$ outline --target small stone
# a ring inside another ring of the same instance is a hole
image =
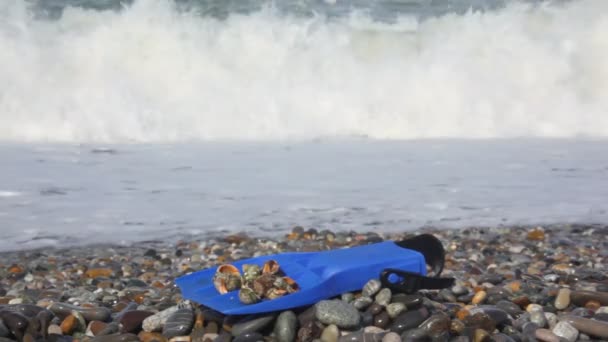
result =
[[[461,285],[455,285],[451,288],[451,292],[455,295],[458,296],[463,295],[469,292],[467,288]]]
[[[143,342],[167,342],[168,340],[162,334],[158,333],[142,331],[138,334],[138,338]]]
[[[498,326],[509,321],[509,314],[505,311],[495,306],[488,306],[484,305],[476,308],[471,309],[470,314],[475,314],[479,312],[482,312],[489,316],[491,319],[495,321]]]
[[[153,315],[153,312],[138,310],[131,310],[133,311],[128,311],[124,313],[120,319],[120,323],[122,326],[122,332],[133,333],[137,333],[141,330],[143,321],[148,317]]]
[[[578,339],[579,331],[570,324],[571,323],[561,321],[563,322],[558,322],[554,328],[553,327],[552,331],[555,335],[564,339],[570,342],[574,342]]]
[[[389,332],[382,338],[382,342],[400,342],[402,341],[401,338],[399,334],[393,332]]]
[[[428,336],[432,337],[441,336],[449,332],[450,326],[450,317],[443,313],[438,313],[431,316],[426,320],[420,324],[419,328],[423,329],[427,334]]]
[[[417,308],[421,306],[423,302],[423,298],[421,295],[417,294],[413,295],[409,295],[400,293],[392,295],[392,302],[395,303],[401,303],[405,304],[408,309],[412,309]]]
[[[237,323],[232,326],[231,333],[234,336],[244,335],[248,333],[258,332],[268,326],[274,321],[276,316],[273,314],[269,314],[263,316]]]
[[[93,268],[95,269],[90,269],[86,271],[85,276],[88,278],[111,277],[113,273],[114,272],[110,269],[106,268]]]
[[[488,332],[482,329],[475,329],[473,341],[476,342],[486,342],[491,341],[491,338]]]
[[[536,324],[541,328],[543,328],[547,325],[547,321],[546,319],[543,311],[532,311],[530,314],[530,321]]]
[[[427,341],[428,339],[427,331],[421,328],[415,328],[406,331],[401,335],[401,339],[404,341],[418,342]]]
[[[142,328],[144,331],[151,332],[160,331],[165,323],[169,317],[178,310],[178,306],[173,306],[146,318],[142,323]]]
[[[320,338],[322,342],[337,342],[339,337],[339,330],[337,326],[333,324],[331,324],[326,327],[323,331]]]
[[[60,327],[63,335],[70,335],[74,332],[76,327],[77,327],[78,322],[77,318],[73,315],[68,315],[61,323]]]
[[[10,332],[10,330],[4,324],[0,318],[0,337],[5,337],[9,336]]]
[[[404,331],[417,327],[429,317],[429,311],[424,307],[421,308],[416,310],[408,311],[404,312],[397,316],[392,324],[389,329],[394,332],[402,335]]]
[[[375,298],[375,302],[379,304],[380,305],[385,306],[389,304],[391,300],[392,293],[390,289],[386,288],[382,288],[378,293]]]
[[[364,286],[362,290],[362,296],[369,297],[371,297],[375,295],[381,288],[381,282],[377,279],[370,279]]]
[[[356,308],[352,305],[339,300],[323,300],[316,304],[316,318],[321,322],[328,325],[333,324],[341,328],[354,328],[360,323],[360,315]]]
[[[60,326],[55,324],[50,324],[47,330],[49,335],[63,335],[62,330]]]
[[[278,342],[294,342],[297,331],[297,317],[293,311],[283,311],[278,317],[274,329],[274,333],[276,338]]]
[[[452,319],[450,325],[450,332],[455,335],[461,335],[465,329],[466,327],[464,323],[461,320],[457,319]]]
[[[361,310],[365,309],[370,306],[373,302],[373,299],[369,297],[363,296],[354,300],[354,302],[352,302],[352,304],[356,309]]]
[[[537,338],[542,341],[549,342],[560,342],[560,340],[559,336],[555,335],[552,331],[547,329],[542,328],[536,330],[535,333],[536,338]]]
[[[194,315],[191,309],[179,309],[172,314],[172,315],[168,317],[163,327],[162,334],[166,337],[170,339],[174,337],[188,335],[191,331],[194,321]]]
[[[545,233],[543,230],[539,229],[535,229],[527,233],[527,239],[531,241],[543,241],[545,238]]]
[[[364,333],[371,333],[375,334],[384,333],[385,331],[385,330],[376,326],[366,326],[363,330]]]
[[[234,342],[264,342],[264,338],[260,333],[254,332],[250,332],[252,333],[247,333],[240,335],[236,336],[233,341]]]
[[[557,323],[558,321],[558,318],[556,314],[550,312],[546,312],[544,313],[547,323],[548,327],[552,330]]]
[[[602,305],[608,305],[608,293],[604,292],[584,291],[572,291],[570,294],[570,299],[573,304],[580,306],[584,306],[588,301],[593,300],[598,302]]]
[[[381,342],[383,335],[384,334],[370,333],[366,333],[362,331],[355,331],[357,332],[350,333],[346,335],[342,336],[337,340],[340,342]]]
[[[369,312],[373,315],[375,315],[383,311],[384,309],[385,308],[381,305],[377,303],[374,303],[368,307],[367,312]]]
[[[541,305],[537,304],[530,304],[526,307],[526,311],[530,313],[534,312],[535,311],[543,311],[543,307]]]
[[[85,320],[89,321],[96,320],[104,322],[109,321],[111,317],[111,312],[108,308],[102,307],[82,307],[65,303],[56,302],[50,305],[47,310],[49,310],[58,316],[63,317],[72,314],[73,311],[79,312]]]
[[[474,296],[471,302],[476,305],[481,304],[485,299],[487,295],[486,291],[482,291],[484,290],[477,292]]]
[[[496,307],[503,310],[512,316],[518,316],[521,312],[522,314],[522,309],[516,304],[506,300],[502,300],[495,303]]]
[[[191,337],[189,336],[176,336],[170,339],[169,338],[169,342],[191,342]]]
[[[390,318],[393,319],[397,317],[402,312],[407,309],[406,305],[402,303],[390,303],[386,308],[386,310]]]
[[[323,326],[320,322],[314,321],[310,321],[302,326],[298,331],[297,337],[297,341],[302,342],[309,342],[320,337],[323,330]]]
[[[354,299],[354,294],[349,292],[350,293],[345,293],[341,295],[341,300],[345,301],[345,302],[349,303],[353,302],[355,298]]]
[[[570,298],[571,290],[567,288],[561,288],[558,292],[554,304],[555,308],[559,310],[563,310],[567,308],[569,306],[570,302]]]
[[[565,322],[569,323],[580,332],[593,336],[608,339],[608,322],[604,322],[581,317],[576,316],[572,315],[566,315],[561,317],[560,318],[560,323]]]
[[[390,324],[390,318],[387,312],[386,311],[382,311],[382,312],[375,316],[374,319],[374,326],[384,329]]]

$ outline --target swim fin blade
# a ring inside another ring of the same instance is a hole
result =
[[[182,292],[183,297],[228,315],[237,315],[279,311],[309,305],[348,292],[359,290],[372,278],[378,278],[383,269],[396,269],[422,276],[426,275],[426,265],[424,255],[418,251],[400,246],[398,242],[386,241],[379,243],[320,252],[298,252],[274,254],[241,260],[231,263],[242,271],[243,264],[256,264],[261,267],[268,259],[277,261],[282,271],[299,285],[299,291],[271,300],[266,299],[254,304],[244,304],[239,301],[238,289],[221,295],[214,286],[213,279],[217,266],[183,276],[174,280]],[[442,254],[444,248],[439,244]]]

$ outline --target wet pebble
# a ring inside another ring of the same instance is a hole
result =
[[[608,293],[604,292],[586,291],[572,291],[570,294],[570,300],[575,304],[579,306],[584,306],[588,302],[593,300],[598,302],[602,305],[608,305]]]
[[[249,332],[251,333],[246,333],[239,335],[234,338],[232,342],[264,342],[264,338],[262,334],[255,332]]]
[[[571,290],[567,288],[561,288],[558,293],[555,300],[554,304],[555,308],[559,310],[563,310],[569,306],[570,302],[570,298]]]
[[[392,294],[391,290],[387,288],[383,288],[376,294],[375,301],[378,304],[382,306],[386,306],[390,303]]]
[[[547,323],[547,321],[545,315],[543,311],[534,311],[530,313],[530,321],[536,324],[541,328],[542,328],[546,327]]]
[[[560,342],[560,338],[550,330],[542,328],[536,330],[535,335],[536,338],[542,341],[549,342]]]
[[[373,297],[381,288],[381,282],[377,279],[370,279],[364,286],[362,290],[362,296],[369,297]]]
[[[177,305],[166,309],[144,319],[142,323],[142,330],[149,332],[160,331],[165,323],[169,317],[179,309]]]
[[[352,302],[352,304],[356,309],[361,310],[365,309],[370,306],[373,302],[373,299],[369,297],[365,296],[363,296],[354,300],[354,302]]]
[[[320,339],[324,342],[337,342],[339,337],[339,330],[337,326],[333,324],[326,326],[322,333]]]
[[[604,322],[576,316],[570,315],[566,315],[561,317],[560,318],[560,322],[565,322],[569,323],[580,332],[593,336],[600,337],[608,340],[608,322]]]
[[[137,333],[141,330],[143,321],[148,317],[153,315],[153,312],[138,310],[131,310],[133,311],[128,311],[123,314],[120,318],[120,323],[122,326],[122,332],[133,333]]]
[[[283,311],[277,318],[274,329],[274,333],[276,338],[278,342],[294,342],[297,330],[297,317],[293,311]]]
[[[258,332],[271,324],[275,320],[276,316],[273,314],[268,314],[252,319],[245,318],[245,320],[233,325],[231,329],[231,332],[233,336],[243,335],[242,334],[254,332]]]
[[[555,335],[564,339],[567,341],[572,342],[576,341],[578,337],[579,333],[579,331],[569,323],[564,321],[560,322],[558,322],[554,328],[553,327],[552,331]]]
[[[400,314],[407,309],[406,305],[403,303],[390,303],[386,308],[386,310],[390,318],[393,319],[397,317]]]
[[[324,300],[316,304],[316,318],[321,322],[325,324],[334,324],[341,328],[353,328],[360,324],[360,315],[356,308],[352,305],[339,300]]]
[[[401,342],[401,338],[399,334],[393,332],[389,332],[382,338],[382,342]]]
[[[429,317],[429,311],[424,307],[419,309],[411,311],[407,311],[403,313],[396,317],[394,321],[389,328],[392,331],[401,334],[405,331],[417,327]]]
[[[168,317],[163,327],[162,331],[162,335],[170,339],[177,336],[181,336],[189,334],[193,326],[194,320],[194,315],[191,309],[179,309]]]
[[[111,312],[108,308],[102,307],[88,308],[90,307],[82,307],[65,303],[52,303],[48,309],[55,314],[61,317],[65,317],[69,315],[74,311],[79,313],[88,321],[96,320],[101,321],[109,321],[111,317]]]

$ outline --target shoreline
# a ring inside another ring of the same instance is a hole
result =
[[[176,243],[151,242],[126,246],[105,245],[41,249],[0,253],[0,310],[25,304],[33,304],[50,310],[54,315],[49,324],[64,330],[60,333],[81,340],[102,339],[91,326],[97,320],[88,318],[71,326],[65,321],[83,307],[91,306],[107,313],[103,327],[116,323],[117,328],[106,338],[162,342],[180,335],[162,334],[162,326],[142,332],[142,319],[184,302],[179,290],[174,284],[174,279],[183,274],[253,256],[291,251],[312,251],[342,248],[387,240],[396,240],[422,233],[431,233],[440,239],[446,250],[446,262],[442,276],[456,278],[456,287],[439,291],[420,290],[417,295],[424,299],[418,310],[426,309],[425,318],[451,322],[441,331],[454,339],[466,336],[474,339],[478,333],[498,341],[506,335],[515,340],[528,334],[546,334],[548,342],[555,336],[555,326],[577,326],[577,335],[600,341],[604,336],[593,335],[591,328],[567,321],[573,315],[586,319],[585,324],[600,324],[600,328],[608,327],[608,271],[608,227],[603,225],[560,225],[541,228],[532,226],[504,228],[434,229],[428,228],[400,233],[337,233],[300,228],[274,239],[235,234],[208,240],[181,241]],[[379,323],[369,319],[369,309],[360,310],[361,317],[368,317],[368,321],[355,330],[337,325],[341,336],[363,331],[373,331],[381,339],[396,331],[400,340],[408,340],[408,334],[423,333],[429,335],[433,331],[421,331],[422,327],[396,328],[397,317],[388,319],[382,307],[372,317],[384,316],[385,320]],[[199,327],[195,325],[180,333],[190,337],[185,341],[231,341],[225,336],[234,325],[224,322],[225,328],[211,325],[212,318],[207,317],[206,323]],[[301,323],[291,328],[298,341],[313,341],[329,328],[333,334],[333,325],[313,320],[308,326]],[[252,334],[256,338],[276,338],[276,329],[266,326],[234,336],[234,341],[249,341],[242,334]],[[124,311],[145,312],[135,327],[125,330]],[[574,294],[565,309],[556,308],[555,302],[564,287]],[[491,329],[466,319],[480,310],[489,317]],[[189,309],[193,318],[208,312],[194,304]],[[60,310],[57,303],[76,305],[71,314]],[[544,320],[536,317],[529,305],[547,314]],[[508,312],[509,320],[494,317],[496,311]],[[512,313],[501,307],[507,302],[511,303]],[[526,330],[524,325],[535,322],[537,327]],[[452,325],[464,324],[461,330],[453,331]],[[273,319],[273,326],[285,324]],[[595,316],[605,320],[596,323]]]

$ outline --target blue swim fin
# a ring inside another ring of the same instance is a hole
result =
[[[395,274],[399,281],[411,275],[418,276],[412,279],[421,278],[436,280],[441,278],[421,277],[426,275],[425,255],[435,255],[421,248],[421,252],[409,248],[423,240],[413,241],[394,242],[389,241],[355,247],[319,252],[303,252],[285,253],[263,256],[238,261],[231,264],[242,270],[242,264],[255,264],[262,266],[268,259],[277,261],[282,271],[299,285],[299,291],[274,299],[246,305],[239,302],[238,289],[221,295],[215,288],[212,279],[218,267],[213,267],[180,277],[175,282],[180,288],[184,298],[189,299],[225,314],[236,315],[277,311],[309,305],[348,292],[360,290],[367,281],[381,276],[384,283],[390,287],[400,286],[398,282],[394,283]],[[436,240],[433,245],[441,249],[441,269],[443,266],[443,248],[438,240],[431,235],[422,235]],[[420,282],[409,282],[409,286],[418,286]]]

